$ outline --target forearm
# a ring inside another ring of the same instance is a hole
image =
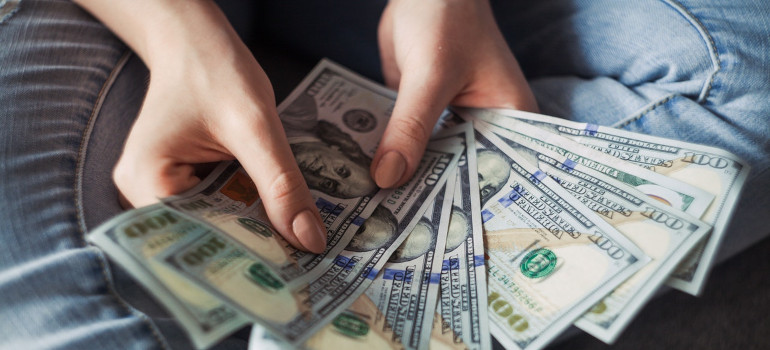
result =
[[[171,53],[184,51],[193,45],[212,55],[219,55],[233,51],[231,45],[241,43],[225,16],[214,2],[209,0],[73,0],[100,20],[135,51],[152,70],[154,64],[161,61]]]

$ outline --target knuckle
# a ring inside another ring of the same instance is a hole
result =
[[[406,117],[397,121],[393,126],[398,135],[399,142],[405,142],[409,145],[417,144],[418,145],[425,143],[431,132],[431,128],[427,125],[425,121],[417,117]]]
[[[129,185],[131,179],[133,178],[132,173],[124,160],[119,160],[114,168],[112,172],[112,177],[116,187],[122,191],[131,187]]]
[[[273,200],[284,203],[284,205],[289,206],[304,199],[303,197],[305,189],[304,179],[299,171],[291,170],[284,170],[274,177],[270,183],[268,191],[269,195]]]

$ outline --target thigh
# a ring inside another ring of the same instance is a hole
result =
[[[770,24],[767,20],[770,2],[743,0],[700,1],[696,0],[653,0],[631,1],[601,0],[561,0],[537,2],[493,0],[500,26],[529,79],[543,113],[579,121],[617,127],[632,131],[718,147],[732,152],[750,163],[752,171],[720,252],[720,260],[731,255],[770,234],[762,219],[770,205],[770,116]]]
[[[0,127],[0,238],[4,252],[0,256],[0,335],[0,348],[16,349],[31,348],[122,348],[151,349],[167,347],[153,324],[114,293],[105,259],[101,252],[85,243],[81,208],[82,198],[77,190],[86,135],[106,87],[117,72],[115,68],[128,51],[108,30],[69,1],[40,1],[4,2],[3,11],[14,5],[14,11],[7,11],[0,18]],[[108,183],[110,178],[89,179],[85,186]]]
[[[770,26],[765,17],[770,11],[770,3],[762,1],[689,1],[655,0],[629,1],[599,0],[560,0],[540,2],[493,1],[500,25],[531,83],[544,113],[572,119],[625,128],[630,130],[713,145],[726,149],[762,167],[768,151],[766,140],[770,132],[765,111],[770,107],[770,76],[767,71],[770,60]]]

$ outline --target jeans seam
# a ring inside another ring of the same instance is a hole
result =
[[[4,23],[5,21],[9,19],[19,10],[20,6],[21,0],[0,0],[0,24]]]
[[[106,97],[121,71],[122,71],[128,61],[133,55],[132,50],[127,50],[118,60],[100,89],[91,111],[87,124],[82,136],[77,159],[75,177],[75,203],[78,226],[84,247],[86,244],[87,227],[85,222],[83,200],[82,195],[83,181],[83,177],[88,145],[93,129]],[[107,259],[101,249],[94,247],[104,283],[109,294],[113,296],[121,306],[131,314],[144,321],[150,332],[162,349],[170,349],[167,343],[151,320],[142,312],[133,307],[118,294],[113,284],[113,280],[108,265]]]
[[[92,108],[86,127],[81,138],[76,167],[75,186],[75,203],[79,229],[84,238],[87,233],[88,229],[85,222],[83,200],[82,196],[83,190],[83,176],[87,152],[87,146],[90,141],[91,136],[95,123],[107,94],[130,57],[132,56],[132,52],[128,49],[119,59],[102,86]]]
[[[644,117],[648,113],[652,111],[656,108],[667,103],[677,96],[679,96],[675,94],[670,94],[659,100],[646,106],[640,111],[634,114],[615,123],[612,127],[620,129],[624,128],[631,123],[636,121]]]
[[[676,0],[661,0],[681,14],[700,34],[703,38],[705,42],[711,58],[713,69],[705,85],[702,89],[696,101],[698,103],[704,102],[711,92],[716,75],[721,71],[722,63],[714,40],[710,33],[706,29],[702,22],[691,12]]]
[[[132,306],[119,295],[115,289],[112,282],[112,275],[110,272],[107,259],[101,249],[94,247],[92,248],[96,251],[97,260],[101,268],[102,276],[105,282],[110,295],[114,297],[121,306],[125,308],[128,312],[142,320],[146,324],[150,331],[150,332],[157,342],[161,349],[171,350],[167,343],[150,318],[143,313]]]

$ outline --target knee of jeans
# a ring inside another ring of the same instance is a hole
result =
[[[635,91],[646,101],[654,101],[673,94],[680,95],[701,102],[708,94],[710,81],[719,69],[715,46],[698,18],[678,3],[670,0],[643,0],[628,2],[621,2],[614,0],[594,0],[588,1],[556,0],[547,2],[527,2],[526,9],[517,14],[508,14],[512,9],[504,7],[506,17],[501,15],[501,28],[505,31],[510,43],[528,77],[533,78],[573,76],[583,79],[610,78]]]
[[[629,17],[625,24],[639,29],[627,31],[621,41],[613,44],[627,49],[629,62],[618,71],[617,80],[653,101],[667,95],[677,95],[685,97],[701,104],[712,92],[714,78],[720,70],[720,62],[717,48],[709,32],[699,19],[679,2],[670,0],[646,2],[645,9],[638,11],[633,18]]]
[[[1,24],[8,19],[15,13],[18,11],[21,0],[0,0],[0,24]]]

